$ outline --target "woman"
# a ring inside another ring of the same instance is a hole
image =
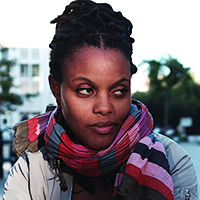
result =
[[[86,0],[73,2],[65,8],[64,13],[51,22],[56,24],[56,33],[50,45],[51,53],[49,82],[51,90],[57,101],[57,107],[43,114],[15,126],[14,143],[15,151],[21,156],[11,170],[5,186],[4,199],[32,199],[36,200],[51,199],[152,199],[193,199],[197,199],[197,179],[189,156],[176,144],[163,136],[152,133],[153,125],[152,118],[147,109],[143,104],[134,100],[131,101],[130,82],[131,77],[137,70],[131,59],[133,38],[130,37],[132,30],[132,24],[118,12],[114,12],[108,4],[99,4]]]

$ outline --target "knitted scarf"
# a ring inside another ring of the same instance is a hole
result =
[[[57,110],[37,116],[27,121],[28,131],[28,142],[20,149],[22,145],[19,145],[20,137],[16,130],[14,135],[15,139],[14,146],[15,150],[20,154],[20,152],[27,148],[31,149],[31,145],[36,141],[38,137],[44,133],[45,142],[50,158],[58,158],[63,160],[65,164],[77,172],[85,176],[97,176],[110,174],[118,170],[116,177],[113,199],[119,199],[119,197],[125,199],[143,199],[161,199],[173,200],[173,182],[170,174],[168,160],[167,161],[165,150],[162,144],[154,133],[152,133],[153,125],[153,120],[146,107],[141,103],[133,100],[128,116],[111,145],[106,149],[98,151],[89,149],[82,145],[74,142],[68,137],[68,135],[61,125],[56,123],[55,117]],[[119,170],[121,165],[125,166],[123,170]],[[15,129],[17,130],[18,124]]]

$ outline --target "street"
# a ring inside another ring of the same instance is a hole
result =
[[[179,144],[188,152],[192,159],[197,175],[199,184],[198,187],[199,195],[200,197],[200,144],[198,144],[195,142],[184,142],[183,144],[183,142]]]

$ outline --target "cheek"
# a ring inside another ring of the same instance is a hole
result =
[[[120,112],[118,112],[121,117],[122,118],[126,118],[129,112],[130,108],[131,107],[127,105],[126,107],[120,108],[122,109],[118,111]]]
[[[123,110],[129,110],[131,105],[132,100],[131,99],[131,95],[129,92],[126,97],[127,98],[122,99],[118,99],[115,103],[116,109],[118,106],[118,110],[119,108],[123,113]]]
[[[72,106],[69,100],[68,102],[69,97],[68,96],[63,94],[64,93],[61,93],[61,97],[60,101],[61,109],[63,115],[65,119],[66,120],[71,118],[70,114],[71,115],[73,113],[71,109],[73,108],[73,104]]]
[[[83,105],[78,102],[76,98],[75,100],[72,96],[68,97],[65,95],[66,96],[61,96],[61,107],[62,113],[67,123],[73,123],[85,121],[83,120],[86,119],[86,116],[88,112],[88,108],[85,108],[87,107]]]
[[[123,102],[123,103],[119,105],[117,110],[119,111],[117,111],[119,118],[120,116],[120,120],[124,121],[126,118],[129,112],[131,105],[131,100],[127,99],[127,100]]]

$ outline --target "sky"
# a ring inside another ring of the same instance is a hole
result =
[[[133,46],[133,62],[137,65],[139,65],[143,59],[155,59],[160,60],[160,58],[169,54],[180,62],[186,67],[190,67],[196,78],[200,80],[200,65],[199,61],[200,55],[200,0],[148,0],[97,0],[97,2],[105,2],[111,4],[114,10],[121,11],[123,15],[131,21],[133,25],[133,32],[131,36],[135,38],[135,42]],[[50,21],[62,13],[66,5],[71,2],[68,0],[17,0],[0,0],[0,43],[8,47],[47,48],[53,37],[56,25],[50,24]],[[143,73],[146,69],[144,66],[139,68],[138,74]]]

